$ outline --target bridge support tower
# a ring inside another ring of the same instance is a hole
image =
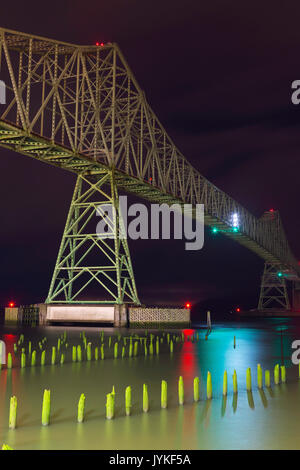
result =
[[[128,303],[139,305],[139,301],[134,276],[127,240],[119,205],[118,189],[115,180],[113,170],[100,170],[94,177],[84,174],[78,175],[52,279],[46,303],[51,304],[59,303],[72,304],[120,304]],[[92,288],[92,295],[88,295],[88,289]]]
[[[287,289],[286,282],[280,265],[275,263],[265,262],[263,275],[262,276],[260,295],[258,309],[261,310],[290,310],[290,304]]]

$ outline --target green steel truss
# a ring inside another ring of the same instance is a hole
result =
[[[119,304],[126,303],[140,304],[137,293],[130,255],[119,206],[118,192],[113,170],[104,170],[98,176],[97,180],[93,180],[84,174],[78,175],[53,275],[46,303],[115,303]],[[93,288],[98,292],[95,300],[81,298],[81,294],[86,292],[87,287]]]
[[[227,194],[209,181],[190,163],[174,144],[151,107],[117,44],[109,43],[102,46],[73,44],[0,28],[0,78],[6,84],[6,104],[0,106],[0,146],[76,174],[88,178],[90,182],[98,182],[114,168],[115,185],[118,189],[155,203],[180,204],[204,204],[206,225],[215,227],[226,236],[254,252],[268,263],[281,265],[285,279],[300,282],[300,267],[289,246],[278,211],[268,211],[258,218]],[[101,286],[100,280],[106,287],[106,294],[117,303],[126,294],[131,293],[131,301],[137,301],[136,293],[128,249],[123,243],[118,243],[126,255],[130,283],[123,280],[124,272],[117,254],[118,250],[114,249],[116,278],[116,285],[108,279],[112,272],[107,267],[94,270],[87,263],[87,256],[82,259],[86,266],[78,265],[78,247],[83,240],[68,233],[68,224],[78,210],[84,212],[81,206],[71,206],[69,217],[49,294],[48,301],[58,301],[60,296],[73,302],[77,301],[75,284],[87,276]],[[108,253],[103,241],[95,240],[86,235],[85,241],[100,247],[98,251]],[[232,215],[237,213],[239,222],[238,230],[232,230]],[[78,216],[78,231],[82,220]],[[71,230],[77,230],[76,223]]]

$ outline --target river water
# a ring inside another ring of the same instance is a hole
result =
[[[37,366],[20,369],[14,358],[14,366],[10,371],[3,366],[0,376],[0,443],[5,443],[16,449],[257,449],[300,449],[300,381],[298,377],[298,366],[291,363],[292,342],[300,337],[300,321],[296,319],[265,319],[254,322],[246,321],[233,323],[215,324],[206,341],[206,330],[195,325],[194,330],[185,330],[185,336],[195,332],[199,334],[199,342],[186,341],[175,343],[173,355],[169,351],[165,337],[158,355],[144,357],[141,351],[137,357],[112,358],[112,349],[106,346],[105,359],[71,363],[71,345],[80,343],[79,333],[84,329],[87,338],[94,346],[99,345],[99,333],[104,329],[106,342],[108,335],[146,334],[144,331],[73,327],[18,328],[13,326],[1,327],[1,335],[7,346],[7,352],[13,351],[13,344],[18,341],[20,333],[25,335],[24,348],[30,339],[35,350],[41,338],[46,337],[49,352],[63,331],[67,331],[68,350],[65,364],[39,366],[40,351],[37,352]],[[47,427],[41,426],[42,395],[45,388],[51,389],[51,424]],[[262,369],[271,369],[272,387],[261,391],[257,389],[256,374],[257,363],[261,363]],[[8,430],[9,398],[16,394],[18,401],[18,427],[14,430]],[[116,413],[114,420],[105,420],[105,399],[115,386]],[[273,382],[273,366],[283,361],[287,369],[287,383],[275,386]],[[168,382],[168,408],[161,410],[160,405],[160,385],[162,378]],[[132,385],[132,398],[133,404],[131,416],[125,416],[124,393],[127,385]],[[86,395],[85,419],[83,423],[77,423],[77,404],[81,392]],[[142,413],[142,383],[148,384],[150,407],[149,413]],[[178,406],[177,383],[179,375],[183,376],[185,389],[185,405]],[[193,403],[193,380],[196,375],[200,378],[200,402]],[[207,370],[212,373],[213,398],[206,401],[206,380]],[[246,367],[251,367],[253,392],[246,392]],[[222,381],[225,368],[228,373],[228,394],[226,398],[222,398]],[[232,373],[235,368],[238,379],[238,395],[232,393]],[[236,335],[236,349],[232,346]]]

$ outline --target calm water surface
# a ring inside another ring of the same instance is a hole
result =
[[[112,359],[112,350],[106,350],[106,360],[77,363],[70,362],[71,346],[79,343],[79,332],[84,328],[74,327],[18,328],[11,326],[2,327],[0,335],[7,345],[7,351],[13,351],[13,343],[18,340],[20,333],[25,335],[25,348],[30,338],[34,348],[42,337],[47,336],[48,354],[60,334],[67,330],[69,347],[65,365],[3,369],[0,374],[0,443],[4,442],[16,449],[233,449],[300,449],[300,382],[298,378],[298,367],[291,363],[291,343],[296,339],[300,339],[300,321],[293,319],[270,319],[250,322],[216,324],[206,341],[205,330],[195,328],[201,339],[197,342],[176,343],[172,357],[166,345],[162,345],[160,356],[154,356]],[[283,360],[287,368],[287,383],[274,387],[272,378],[272,388],[259,391],[256,386],[256,367],[259,362],[264,369],[271,369]],[[51,388],[51,424],[47,428],[40,425],[42,397],[44,388]],[[105,420],[105,399],[114,384],[116,392],[116,415],[114,421]],[[18,429],[8,430],[9,399],[12,394],[18,397]],[[125,417],[124,394],[126,385],[132,385],[133,408],[131,417]],[[82,392],[86,394],[86,410],[84,423],[76,423],[78,398]],[[168,381],[168,409],[160,410],[160,383],[163,378]],[[177,380],[180,375],[184,378],[186,403],[182,407],[177,404]],[[142,413],[142,383],[148,383],[150,406],[149,414]],[[95,346],[100,344],[99,328],[85,327],[86,337]],[[193,403],[193,380],[195,376],[200,376],[201,398],[198,403]],[[206,375],[208,370],[212,373],[213,399],[209,401],[205,400],[206,386]],[[252,368],[253,393],[246,393],[246,367]],[[136,330],[116,330],[105,328],[105,335],[119,334],[126,335],[140,333]],[[225,368],[228,373],[228,395],[225,400],[222,396],[222,379]],[[232,373],[235,368],[237,372],[239,393],[236,397],[232,392]],[[236,349],[232,348],[234,334],[236,338]],[[37,365],[40,361],[40,352],[37,352]]]

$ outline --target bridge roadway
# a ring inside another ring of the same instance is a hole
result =
[[[113,167],[118,189],[156,203],[205,204],[205,224],[216,228],[230,238],[251,250],[266,261],[278,264],[287,279],[299,280],[300,266],[290,250],[278,211],[266,212],[258,219],[227,194],[211,183],[196,170],[180,152],[169,137],[148,103],[118,46],[110,43],[102,46],[81,46],[52,40],[0,28],[0,78],[6,83],[6,104],[0,106],[0,146],[74,173],[96,180]],[[234,227],[233,214],[237,214],[238,224]]]

